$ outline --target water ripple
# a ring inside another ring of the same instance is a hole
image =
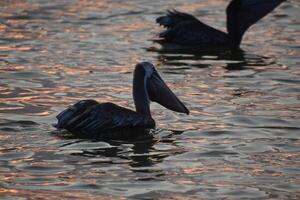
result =
[[[161,28],[155,24],[155,19],[169,9],[191,12],[204,22],[224,30],[226,17],[224,11],[228,1],[213,0],[209,1],[182,0],[164,1],[132,1],[90,0],[64,1],[14,0],[16,1],[0,1],[0,198],[11,199],[48,199],[54,196],[58,199],[263,199],[299,199],[299,151],[300,114],[299,31],[299,2],[295,0],[287,1],[247,31],[241,46],[242,51],[231,52],[226,49],[175,49],[174,45],[163,47],[153,42]],[[114,141],[106,142],[76,139],[68,133],[56,134],[53,125],[57,114],[69,105],[81,99],[95,99],[101,102],[109,101],[134,110],[132,95],[132,72],[136,63],[145,60],[153,62],[168,85],[190,109],[190,115],[178,114],[168,110],[155,103],[151,104],[152,116],[156,120],[157,128],[153,139],[134,142]]]

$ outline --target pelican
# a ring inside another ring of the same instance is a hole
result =
[[[175,11],[168,11],[167,15],[157,18],[156,22],[167,29],[159,34],[160,40],[157,41],[160,43],[171,43],[180,45],[193,47],[198,46],[215,46],[231,48],[235,49],[239,48],[241,42],[244,35],[248,28],[269,13],[279,5],[286,0],[232,0],[229,4],[226,10],[227,18],[227,33],[220,31],[203,23],[192,15],[174,10]]]
[[[95,138],[104,140],[117,139],[129,139],[134,138],[142,134],[149,133],[149,130],[155,128],[155,122],[151,116],[150,107],[150,101],[154,101],[171,110],[176,112],[189,114],[189,110],[185,106],[168,87],[158,73],[153,65],[148,62],[137,63],[135,67],[133,79],[133,97],[136,111],[125,108],[109,102],[105,103],[99,103],[94,100],[83,100],[76,103],[60,113],[56,117],[58,121],[55,127],[59,129],[65,129],[77,136],[88,138]]]

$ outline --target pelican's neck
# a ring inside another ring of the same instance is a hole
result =
[[[147,88],[147,75],[143,69],[141,68],[136,68],[134,72],[133,85],[133,97],[135,105],[136,111],[137,112],[146,116],[152,117],[151,116],[150,107],[150,102],[148,93]]]
[[[231,4],[227,10],[227,30],[230,40],[231,38],[232,46],[235,47],[239,47],[240,44],[242,40],[244,34],[247,29],[247,28],[244,27],[244,24],[240,24],[242,23],[237,13],[232,7],[236,5]]]
[[[237,48],[240,44],[246,31],[254,24],[273,10],[285,0],[232,0],[229,4],[226,10],[227,16],[227,29],[229,36],[232,40],[232,44]]]

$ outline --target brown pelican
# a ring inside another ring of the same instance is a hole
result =
[[[189,114],[189,110],[185,106],[168,87],[162,79],[152,64],[148,62],[143,62],[136,65],[134,72],[133,83],[133,96],[136,112],[119,106],[112,103],[99,103],[94,100],[83,100],[76,103],[57,115],[58,123],[54,126],[59,129],[65,129],[74,134],[81,137],[103,139],[101,140],[114,139],[131,139],[148,132],[155,127],[155,121],[152,119],[150,109],[150,100],[156,102],[169,109],[177,112]]]
[[[229,4],[226,11],[227,17],[227,29],[228,33],[223,32],[207,25],[203,23],[192,15],[176,11],[168,11],[167,15],[157,18],[156,22],[168,29],[160,33],[159,37],[162,38],[157,42],[162,43],[171,43],[180,45],[193,47],[198,46],[215,46],[231,48],[238,48],[242,40],[244,34],[248,28],[270,12],[286,0],[232,0]]]

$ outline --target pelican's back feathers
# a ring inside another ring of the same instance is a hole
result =
[[[155,123],[153,119],[133,111],[116,105],[112,103],[103,103],[91,102],[91,100],[84,100],[77,103],[65,110],[57,116],[58,121],[57,128],[69,130],[70,132],[75,133],[83,137],[96,138],[107,139],[110,139],[113,138],[113,133],[117,131],[127,131],[131,129],[149,129],[155,127]],[[118,138],[122,138],[119,135]],[[110,132],[111,134],[111,138],[110,137]]]

